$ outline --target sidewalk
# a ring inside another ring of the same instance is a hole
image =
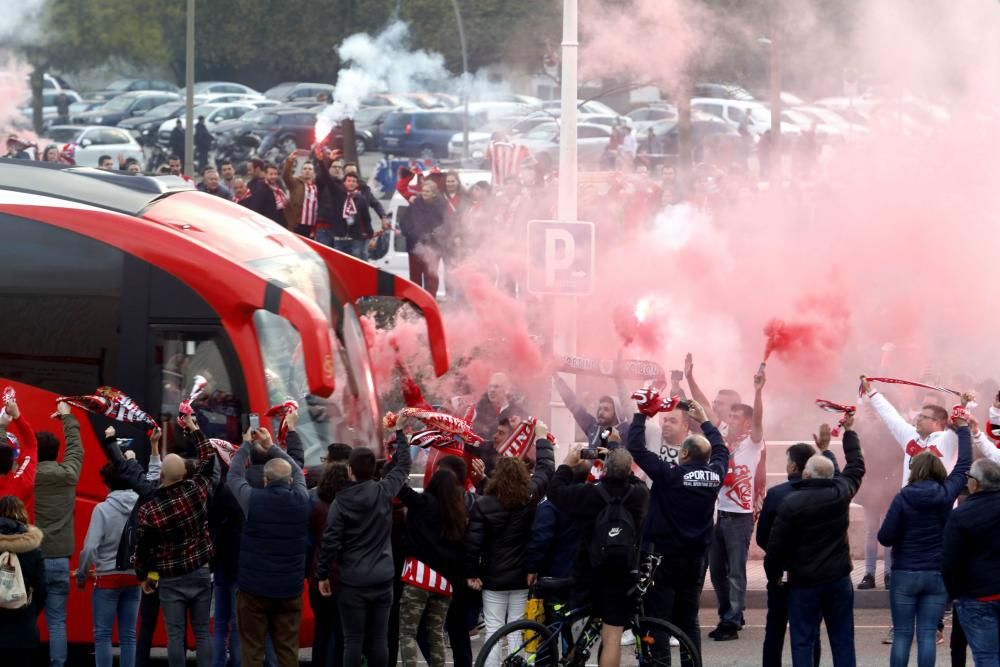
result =
[[[876,562],[876,589],[859,591],[856,587],[865,573],[865,565],[863,560],[855,560],[851,576],[855,589],[855,597],[854,604],[855,608],[874,609],[889,609],[889,595],[883,586],[884,563],[880,560]],[[747,608],[766,608],[766,577],[764,573],[763,561],[758,559],[750,559],[747,565],[748,588],[747,593]],[[718,604],[711,584],[710,577],[706,573],[706,579],[701,599],[701,609],[714,609]]]

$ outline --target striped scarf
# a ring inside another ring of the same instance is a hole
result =
[[[304,183],[304,194],[300,221],[300,225],[308,227],[312,227],[317,223],[318,208],[317,189],[314,183]]]
[[[274,185],[269,185],[274,195],[276,207],[277,210],[282,210],[288,205],[288,197],[284,190],[280,186]]]

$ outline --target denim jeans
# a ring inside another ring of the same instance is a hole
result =
[[[1000,641],[998,641],[998,625],[1000,625],[1000,601],[984,602],[971,598],[962,598],[957,601],[956,605],[963,629],[973,656],[975,667],[998,667],[1000,663],[998,656],[1000,649]]]
[[[914,634],[914,621],[916,626],[918,667],[933,667],[936,659],[936,639],[937,625],[942,616],[947,599],[947,594],[940,571],[913,571],[896,569],[892,573],[892,586],[890,592],[893,638],[890,660],[891,667],[906,667],[909,663],[910,650]]]
[[[336,239],[333,246],[337,250],[353,256],[358,259],[368,261],[368,239]]]
[[[207,565],[187,574],[161,579],[159,587],[160,601],[166,627],[168,642],[168,662],[171,667],[183,667],[186,663],[186,635],[189,617],[196,643],[197,661],[198,667],[212,667],[212,647],[209,627],[212,597],[211,576]]]
[[[160,606],[159,589],[155,588],[151,594],[142,592],[140,597],[139,614],[139,628],[137,637],[136,658],[136,667],[148,667],[150,663],[150,653],[154,636],[160,613]]]
[[[789,614],[791,637],[791,650],[794,667],[812,667],[814,660],[814,653],[821,619],[826,624],[834,667],[856,667],[854,639],[853,603],[854,591],[850,575],[832,582],[808,586],[790,585],[789,590]]]
[[[523,618],[528,595],[528,589],[507,591],[495,591],[483,590],[483,613],[486,637],[490,637],[505,624]],[[498,645],[487,658],[485,663],[486,667],[495,667],[500,664],[502,646]],[[510,643],[516,639],[508,635],[507,640],[511,651],[515,649],[517,644]]]
[[[332,248],[334,245],[334,238],[329,227],[325,227],[321,228],[317,228],[315,238],[317,242]]]
[[[119,667],[134,667],[136,654],[136,626],[140,597],[140,589],[137,585],[123,588],[95,588],[92,597],[94,628],[95,658],[97,667],[113,667],[113,655],[112,651],[114,626],[117,619],[120,650]]]
[[[388,667],[388,637],[389,615],[393,600],[393,585],[389,583],[381,587],[362,588],[343,585],[338,593],[338,606],[344,637],[343,664],[351,666],[362,664],[362,653],[365,653],[369,667]]]
[[[709,555],[710,578],[717,597],[720,622],[725,622],[740,628],[746,603],[747,576],[746,570],[750,541],[754,526],[752,512],[742,514],[720,513],[714,530]]]
[[[50,667],[64,667],[67,657],[66,616],[67,599],[70,589],[70,570],[68,558],[44,558],[44,567],[47,596],[45,602],[45,608],[46,622],[49,634],[49,645]]]
[[[225,567],[218,567],[215,571],[213,576],[215,607],[214,612],[213,667],[227,667],[227,658],[231,658],[231,667],[240,667],[241,663],[240,643],[236,618],[236,578],[227,572]]]
[[[863,506],[865,521],[865,574],[876,575],[878,545],[877,534],[882,522],[882,517],[885,507],[869,503]],[[884,575],[892,572],[891,548],[883,546],[884,558]]]
[[[787,626],[789,621],[789,611],[788,604],[789,592],[787,584],[776,585],[769,582],[767,586],[767,610],[763,651],[762,667],[781,667]],[[815,645],[814,662],[815,667],[819,667],[821,656],[821,642],[818,632]]]

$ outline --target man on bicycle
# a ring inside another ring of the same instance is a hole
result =
[[[589,591],[593,616],[602,618],[600,667],[615,667],[620,664],[621,642],[624,628],[635,613],[635,605],[629,593],[635,582],[639,550],[639,530],[648,505],[649,493],[644,483],[631,473],[633,458],[625,449],[607,451],[604,476],[599,484],[574,482],[574,468],[581,462],[581,449],[577,447],[571,450],[550,483],[547,496],[557,509],[582,522],[580,545],[573,572],[579,590]]]
[[[646,449],[646,420],[661,412],[669,411],[680,406],[647,388],[634,394],[639,412],[634,416],[628,435],[627,448],[639,466],[652,482],[649,509],[643,529],[643,548],[662,555],[662,561],[655,574],[654,584],[645,598],[645,614],[676,624],[689,638],[700,653],[701,647],[698,613],[707,551],[711,539],[716,500],[727,470],[729,452],[720,431],[707,418],[704,408],[696,401],[688,402],[688,413],[700,424],[704,435],[691,435],[682,443],[677,466],[670,465]]]

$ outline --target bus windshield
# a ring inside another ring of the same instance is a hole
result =
[[[297,432],[303,441],[306,465],[316,465],[325,454],[327,446],[334,442],[345,442],[353,447],[366,446],[378,451],[381,443],[380,419],[372,378],[367,348],[352,305],[345,306],[343,344],[331,329],[332,345],[338,357],[335,361],[336,387],[333,394],[326,398],[309,394],[299,333],[286,319],[264,310],[256,311],[253,319],[260,344],[270,405],[276,405],[288,399],[295,399],[300,406]]]
[[[250,267],[269,278],[286,284],[299,290],[322,310],[328,321],[331,319],[329,274],[326,266],[317,255],[311,252],[304,252],[281,255],[247,262]]]

